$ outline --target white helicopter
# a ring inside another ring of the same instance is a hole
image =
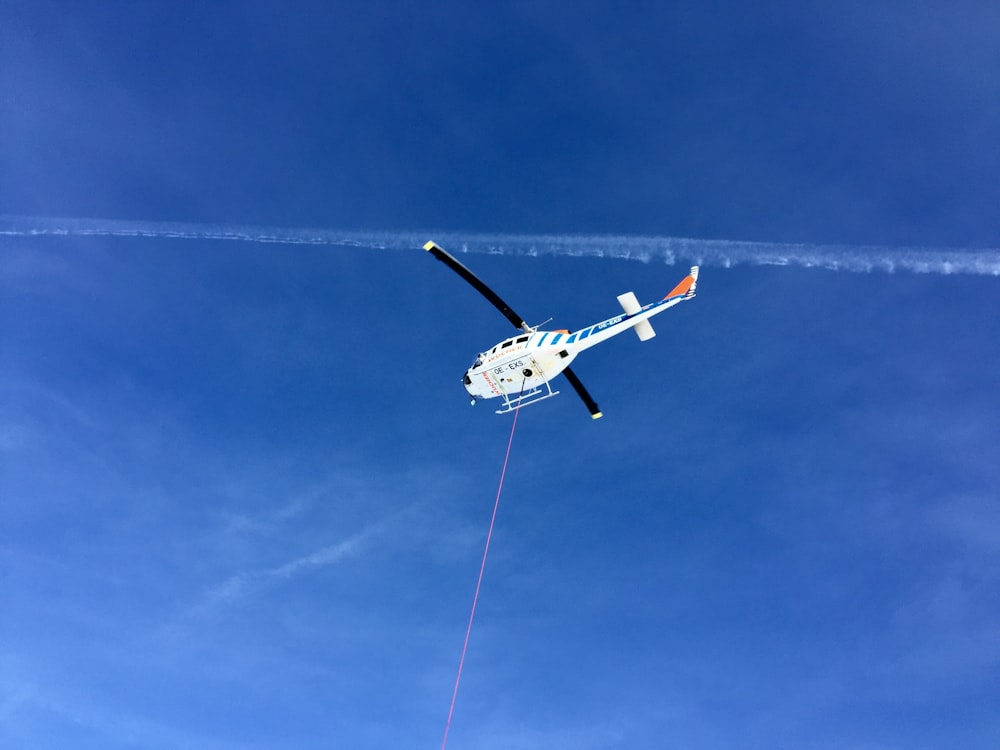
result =
[[[664,299],[642,306],[631,291],[617,297],[625,313],[571,333],[567,330],[543,331],[529,325],[505,302],[459,261],[430,240],[423,248],[451,268],[487,298],[522,334],[502,341],[491,349],[478,355],[462,379],[474,406],[480,399],[501,398],[504,404],[496,413],[508,413],[520,407],[552,397],[560,392],[553,390],[550,381],[562,372],[587,407],[593,419],[601,418],[602,414],[594,400],[569,366],[579,353],[630,328],[634,330],[642,342],[656,335],[648,319],[695,295],[699,266],[693,266],[688,274]]]

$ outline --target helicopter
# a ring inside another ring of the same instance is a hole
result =
[[[579,353],[630,328],[635,331],[641,341],[646,341],[656,335],[648,319],[694,296],[700,267],[692,266],[690,272],[670,293],[660,300],[642,306],[631,290],[617,297],[624,313],[571,333],[568,329],[540,330],[540,326],[530,326],[501,298],[464,265],[434,242],[429,240],[423,248],[466,280],[503,314],[520,332],[477,356],[461,379],[473,405],[483,399],[502,398],[502,405],[496,414],[504,414],[560,394],[551,385],[551,380],[562,373],[585,404],[593,420],[603,416],[597,404],[569,366]]]

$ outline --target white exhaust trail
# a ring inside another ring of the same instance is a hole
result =
[[[280,228],[172,222],[9,216],[0,214],[0,236],[95,236],[230,240],[257,243],[334,246],[368,249],[420,249],[430,236],[453,252],[522,256],[560,256],[610,258],[654,262],[708,265],[727,268],[740,265],[813,267],[845,272],[900,271],[936,274],[967,274],[1000,276],[1000,248],[976,249],[793,244],[743,241],[614,235],[557,235],[493,234],[429,231],[390,231]]]

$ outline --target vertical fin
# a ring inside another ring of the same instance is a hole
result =
[[[684,278],[664,299],[669,299],[678,296],[683,295],[688,298],[695,296],[695,292],[699,270],[699,266],[693,266],[690,271],[689,275]]]

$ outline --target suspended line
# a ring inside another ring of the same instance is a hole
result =
[[[508,462],[520,407],[514,409],[514,416],[492,514],[483,554],[469,619],[448,714],[441,749],[445,750],[463,668],[484,572],[487,557]]]

